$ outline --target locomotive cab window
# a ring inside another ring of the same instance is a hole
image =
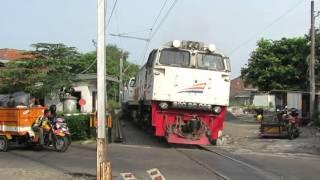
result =
[[[231,72],[231,67],[230,60],[227,56],[224,60],[225,60],[225,64],[226,68],[225,68],[227,72]]]
[[[197,56],[197,66],[202,69],[206,69],[211,70],[221,71],[225,70],[224,61],[224,59],[219,55],[212,54],[198,53]]]
[[[165,65],[175,66],[182,67],[188,67],[190,64],[190,53],[186,51],[184,51],[173,49],[163,49],[161,52],[159,63],[160,61],[160,64]]]
[[[147,63],[147,67],[152,67],[154,62],[155,56],[156,58],[156,52],[158,51],[154,50],[149,54],[149,55]]]

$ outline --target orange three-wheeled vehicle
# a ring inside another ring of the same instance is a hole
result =
[[[9,144],[13,143],[18,144],[22,144],[30,146],[40,145],[39,133],[33,131],[32,127],[34,123],[43,113],[45,108],[43,107],[33,107],[29,108],[25,107],[19,108],[0,108],[0,151],[7,151]],[[48,146],[53,145],[56,151],[63,152],[67,150],[71,142],[71,140],[68,128],[64,122],[60,121],[53,125],[49,122],[42,125],[44,130],[44,144],[41,144],[41,146]]]

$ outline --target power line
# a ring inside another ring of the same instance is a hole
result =
[[[165,0],[161,8],[160,9],[160,10],[153,23],[150,29],[150,32],[148,37],[149,41],[147,41],[141,56],[141,59],[139,65],[142,65],[143,62],[147,53],[150,43],[151,39],[152,33],[161,15],[163,10],[165,7],[168,1],[169,0]]]
[[[152,39],[156,34],[162,25],[165,21],[168,16],[176,4],[178,0],[174,0],[174,1],[164,16],[161,20],[160,22],[151,36],[150,39]]]
[[[93,62],[84,70],[77,74],[82,74],[88,71],[88,69],[89,71],[91,67],[95,64],[96,64],[97,60],[97,59],[96,57]],[[95,48],[97,52],[97,44],[95,40],[92,40],[93,45]]]
[[[118,0],[115,0],[115,2],[112,9],[110,16],[108,20],[107,27],[108,27],[111,21],[114,11],[116,8]]]
[[[165,21],[168,16],[176,4],[178,0],[174,0],[174,1],[171,5],[166,13],[161,20],[157,27],[155,28],[154,27],[160,16],[167,2],[167,0],[166,0],[162,6],[159,13],[154,22],[149,35],[149,40],[146,45],[144,49],[143,58],[142,56],[140,63],[138,64],[142,65],[142,61],[143,62],[145,58],[151,41],[158,31],[162,25]],[[155,31],[153,30],[155,29]]]
[[[262,30],[262,32],[257,33],[253,35],[246,40],[231,51],[232,52],[228,54],[230,55],[242,48],[243,46],[247,44],[261,34],[265,32],[271,27],[279,21],[284,17],[291,12],[303,2],[306,0],[301,0],[292,7],[290,8],[277,18],[274,20],[269,24],[265,26]]]
[[[158,14],[155,19],[154,23],[152,24],[151,29],[152,30],[156,24],[163,10],[166,5],[168,0],[165,0]]]
[[[149,31],[152,29],[150,28],[146,29],[144,29],[130,32],[123,33],[119,33],[119,35],[124,35],[131,34],[144,32]]]

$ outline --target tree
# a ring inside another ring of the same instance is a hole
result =
[[[124,81],[128,81],[131,77],[135,75],[135,73],[139,70],[139,66],[134,64],[127,61],[126,61],[129,55],[129,53],[125,51],[120,50],[116,45],[109,45],[106,47],[106,51],[107,57],[106,56],[107,75],[108,75],[119,79],[120,73],[120,60],[121,56],[123,56],[124,62],[124,69],[127,69],[125,73],[124,74]],[[76,74],[91,73],[96,73],[97,68],[96,63],[96,52],[94,51],[92,52],[86,53],[79,56],[77,59],[68,61],[68,65],[69,67],[70,65],[71,69],[70,71]],[[107,84],[107,95],[109,100],[117,100],[118,96],[119,87],[118,83],[108,81]]]
[[[36,43],[31,46],[36,50],[32,51],[26,53],[31,55],[35,58],[32,60],[28,60],[12,62],[6,64],[5,67],[1,67],[0,76],[0,93],[12,93],[16,91],[26,91],[38,97],[43,97],[48,94],[58,91],[61,87],[70,87],[73,83],[77,81],[77,74],[84,73],[96,73],[96,53],[95,51],[83,54],[79,53],[76,48],[67,46],[63,44]],[[117,78],[119,77],[119,61],[122,54],[126,58],[129,56],[128,52],[122,52],[116,45],[110,45],[106,47],[107,55],[107,74]],[[111,99],[116,99],[118,95],[119,86],[117,83],[107,82],[108,98]],[[132,77],[138,69],[138,66],[125,61],[125,68],[129,66],[125,79]]]
[[[75,47],[69,47],[63,44],[36,43],[31,45],[36,50],[24,53],[31,55],[32,58],[27,60],[22,60],[10,62],[5,65],[5,67],[1,68],[0,77],[1,84],[0,85],[0,92],[5,93],[12,93],[16,91],[23,91],[28,92],[35,96],[40,97],[44,97],[49,94],[57,92],[61,87],[68,86],[74,82],[76,78],[74,74],[70,70],[71,66],[68,66],[68,61],[78,58],[80,54]]]
[[[276,89],[295,90],[306,90],[308,86],[307,82],[308,74],[308,68],[307,59],[309,52],[308,40],[304,37],[300,37],[296,38],[283,38],[280,40],[270,40],[262,39],[257,42],[257,49],[251,53],[250,59],[248,61],[248,66],[241,69],[241,74],[244,79],[246,84],[250,84],[258,88],[262,91],[267,91]]]
[[[5,93],[12,93],[18,91],[25,91],[30,93],[35,96],[39,97],[43,97],[46,95],[56,91],[60,89],[61,87],[66,86],[73,82],[73,77],[68,68],[61,63],[54,62],[50,60],[41,59],[41,60],[18,61],[9,63],[3,68],[1,68],[0,77],[1,84],[0,87],[0,92]]]
[[[38,59],[50,59],[55,60],[68,59],[72,59],[77,58],[80,54],[77,50],[77,48],[73,47],[66,46],[65,44],[59,43],[55,44],[49,43],[38,43],[30,45],[36,50],[28,52],[26,52],[33,55]]]

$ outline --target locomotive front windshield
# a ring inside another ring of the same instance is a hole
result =
[[[198,68],[205,69],[220,71],[223,71],[225,69],[224,65],[224,61],[222,57],[218,55],[210,54],[198,53],[197,56],[197,64]]]
[[[173,49],[165,49],[161,51],[160,60],[159,59],[160,64],[165,65],[175,66],[182,67],[188,67],[190,64],[190,54],[188,51],[184,51]]]

